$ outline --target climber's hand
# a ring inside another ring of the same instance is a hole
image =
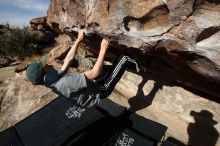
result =
[[[101,51],[107,51],[107,50],[109,46],[110,42],[109,38],[104,38],[101,43]]]
[[[79,42],[83,40],[84,36],[85,29],[80,29],[78,33],[78,36],[77,41],[79,41]]]

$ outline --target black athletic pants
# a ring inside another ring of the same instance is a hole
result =
[[[137,71],[138,72],[140,72],[140,69],[138,63],[132,58],[126,55],[122,54],[116,59],[116,60],[111,67],[107,72],[102,78],[96,80],[100,86],[100,89],[103,94],[104,98],[111,94],[111,93],[118,82],[121,78],[127,67],[128,68],[133,69]]]

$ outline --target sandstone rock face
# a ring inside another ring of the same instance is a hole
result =
[[[13,60],[8,57],[4,56],[0,54],[0,67],[3,67],[8,66],[13,62],[15,61]]]
[[[220,146],[220,136],[219,138],[220,130],[220,107],[219,103],[214,102],[204,98],[200,96],[181,87],[175,86],[171,84],[165,84],[156,79],[152,80],[150,76],[144,77],[127,71],[117,85],[114,92],[109,96],[110,99],[128,108],[128,109],[154,121],[156,121],[168,127],[168,130],[165,137],[171,137],[180,141],[185,144],[195,146],[209,146],[213,145]]]
[[[190,0],[188,1],[182,0],[109,0],[62,0],[52,0],[49,7],[47,20],[50,26],[54,26],[61,31],[66,28],[74,30],[76,26],[83,25],[87,27],[88,39],[94,41],[94,37],[100,36],[102,37],[107,36],[111,38],[114,52],[125,52],[138,58],[142,65],[146,66],[150,73],[156,74],[162,78],[170,80],[219,98],[220,96],[220,67],[219,69],[220,62],[219,57],[220,53],[219,49],[220,11],[220,4],[218,0]]]
[[[110,51],[113,55],[124,52],[136,58],[148,70],[141,77],[130,73],[125,74],[114,92],[109,98],[148,118],[168,126],[168,135],[177,139],[188,145],[215,145],[220,145],[219,136],[220,131],[219,118],[220,80],[220,53],[219,49],[220,31],[220,0],[118,0],[52,0],[48,10],[47,22],[53,29],[61,31],[67,29],[74,32],[78,26],[82,25],[86,27],[87,39],[94,43],[102,37],[111,37],[111,46]]]
[[[34,30],[44,31],[45,28],[48,27],[47,24],[47,18],[45,17],[37,17],[39,18],[35,18],[30,21],[30,26],[31,24],[30,28]]]
[[[4,81],[15,76],[15,68],[18,66],[7,66],[9,67],[0,68],[0,72],[1,74],[0,78],[0,82],[3,81]]]
[[[12,126],[26,117],[35,111],[51,101],[52,99],[56,98],[56,94],[55,94],[49,89],[44,86],[39,85],[37,86],[32,85],[32,84],[25,79],[25,72],[24,72],[20,74],[16,74],[16,76],[10,79],[3,81],[0,82],[0,127],[1,131],[11,126]]]
[[[30,32],[31,32],[37,35],[38,37],[38,39],[39,43],[43,44],[47,43],[53,39],[53,38],[57,36],[57,34],[51,29],[50,28],[48,24],[47,23],[47,18],[45,15],[44,17],[40,17],[32,19],[30,22],[29,28]]]
[[[111,58],[121,52],[125,52],[134,57],[140,62],[140,64],[146,67],[147,71],[139,75],[127,71],[109,98],[114,101],[143,116],[165,125],[169,128],[166,137],[171,137],[176,139],[187,145],[216,145],[220,145],[220,141],[219,137],[220,131],[220,107],[219,103],[220,95],[220,57],[219,45],[220,35],[220,4],[219,0],[51,0],[50,6],[48,10],[47,23],[53,30],[60,33],[64,30],[67,29],[73,32],[77,26],[84,25],[87,31],[87,35],[85,44],[91,44],[86,46],[80,46],[93,52],[97,52],[92,44],[99,44],[100,38],[106,36],[111,38],[111,45],[108,56]],[[32,113],[56,97],[50,90],[42,86],[34,86],[27,82],[22,75],[16,73],[16,77],[0,83],[0,131],[16,123]],[[62,59],[72,44],[72,39],[68,36],[63,34],[55,39],[59,44],[50,52],[53,60]],[[43,17],[41,20],[31,21],[37,25],[36,30],[41,32],[43,29],[40,23],[45,22]],[[83,63],[88,53],[82,52],[83,55],[79,55],[78,61]],[[91,67],[93,63],[89,62],[87,68]],[[61,66],[61,63],[55,66]]]
[[[60,34],[59,36],[55,38],[56,42],[56,46],[49,52],[50,58],[50,62],[54,62],[53,61],[58,59],[60,60],[63,60],[67,54],[69,50],[70,50],[73,43],[71,37],[65,34]],[[87,53],[88,53],[85,49],[85,47],[80,44],[80,45],[78,49],[77,53],[75,57],[75,61],[74,59],[72,65],[74,67],[82,67],[86,69],[89,69],[93,67],[94,63],[91,59],[92,58],[87,57]]]

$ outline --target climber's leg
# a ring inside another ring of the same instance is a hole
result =
[[[136,70],[138,73],[140,70],[138,63],[132,58],[126,55],[123,54],[119,56],[113,64],[113,65],[110,70],[109,70],[105,76],[100,79],[96,80],[99,82],[100,86],[100,90],[105,93],[105,97],[106,96],[110,95],[116,85],[121,78],[126,69],[126,68],[130,68]]]

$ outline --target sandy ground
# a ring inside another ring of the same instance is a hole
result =
[[[12,66],[1,68],[0,69],[0,81],[6,80],[14,76],[15,76],[15,72],[14,71],[17,66],[15,65],[16,66]]]

